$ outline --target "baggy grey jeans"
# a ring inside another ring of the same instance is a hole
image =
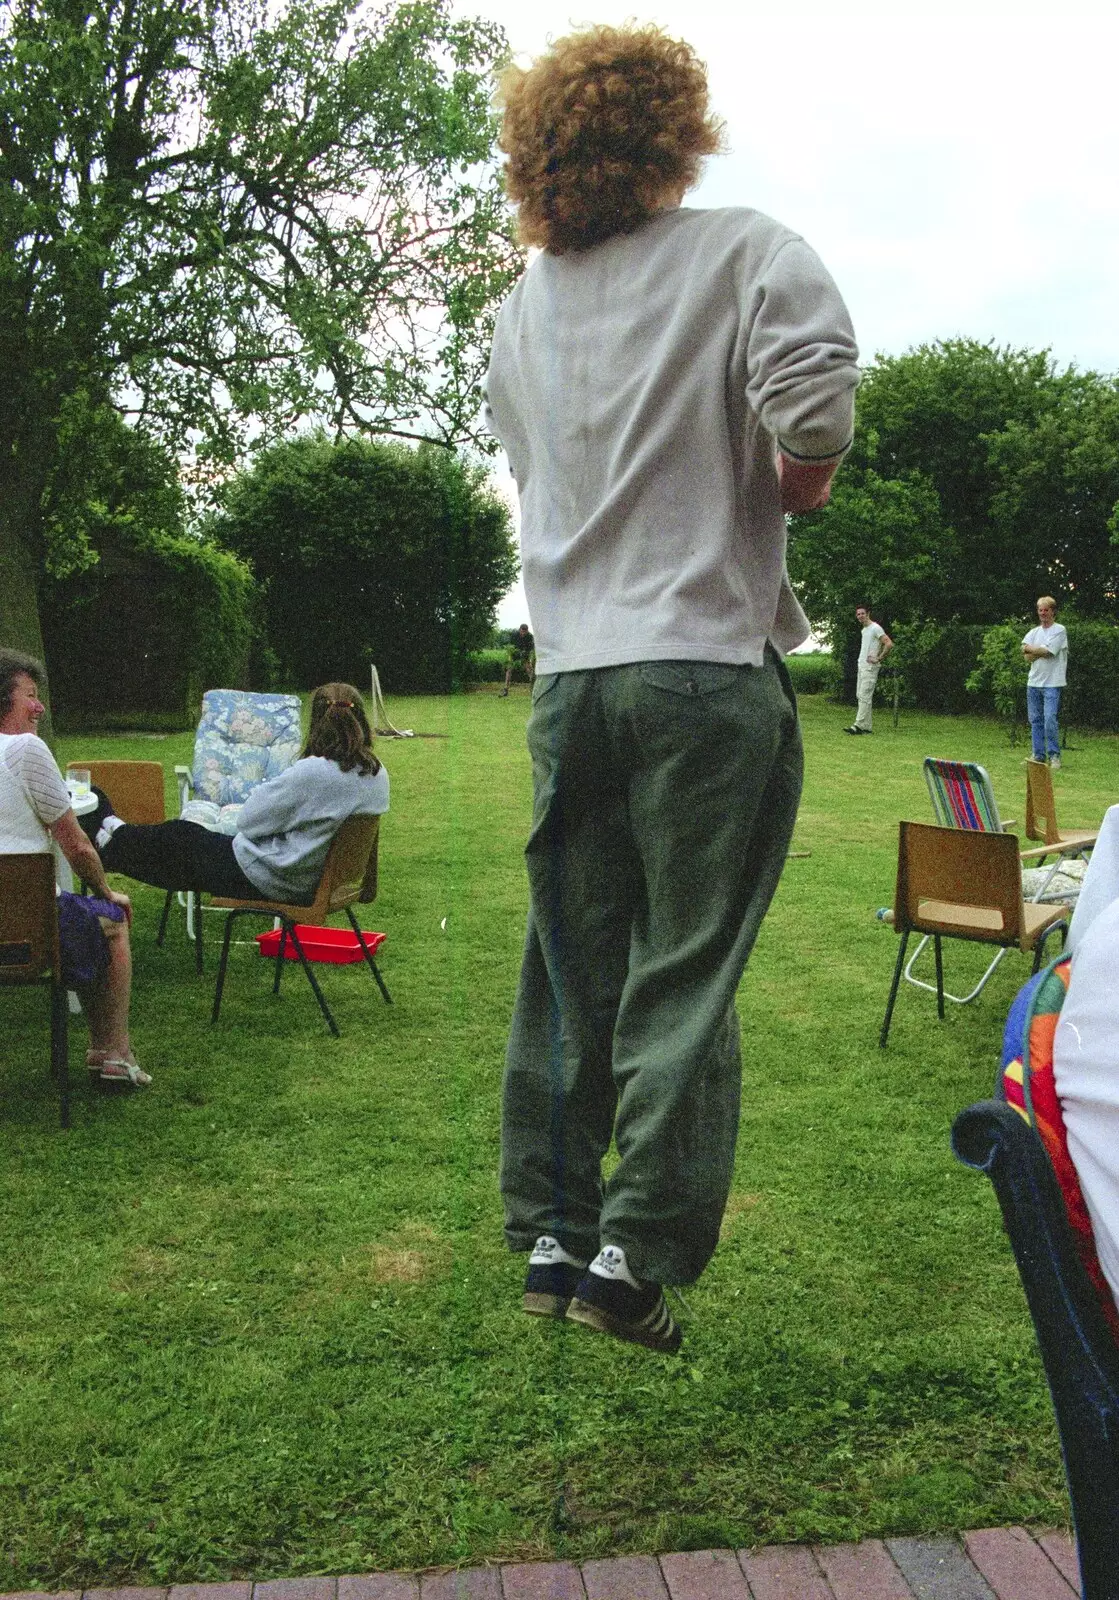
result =
[[[873,699],[881,663],[865,663],[857,668],[857,712],[854,725],[866,732],[872,732],[872,717]]]
[[[793,692],[783,665],[769,650],[761,668],[694,662],[651,662],[537,678],[528,733],[534,780],[534,817],[526,854],[530,891],[527,935],[504,1078],[501,1172],[507,1242],[516,1251],[551,1233],[576,1257],[590,1260],[604,1242],[621,1245],[637,1275],[662,1283],[691,1283],[713,1255],[731,1180],[739,1114],[741,1063],[735,992],[784,865],[802,784],[803,757]],[[601,1168],[613,1134],[620,1160],[604,1187]]]

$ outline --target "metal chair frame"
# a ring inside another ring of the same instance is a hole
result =
[[[1074,857],[1088,858],[1097,841],[1099,830],[1062,830],[1057,822],[1051,771],[1047,763],[1029,759],[1026,763],[1027,785],[1027,798],[1025,832],[1028,838],[1041,842],[1045,849],[1034,854],[1057,853],[1061,858]]]
[[[313,903],[303,906],[265,899],[249,902],[215,897],[212,906],[228,910],[210,1023],[218,1020],[226,976],[233,923],[241,915],[265,916],[279,920],[281,934],[274,967],[273,994],[279,994],[288,938],[290,938],[321,1011],[334,1038],[341,1034],[297,933],[297,923],[318,923],[344,909],[369,969],[387,1005],[393,1002],[353,911],[353,902],[372,903],[377,894],[379,816],[360,815],[348,818],[333,837]]]

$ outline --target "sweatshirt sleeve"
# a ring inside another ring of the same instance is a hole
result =
[[[793,460],[822,465],[840,459],[852,442],[855,389],[858,383],[857,350],[851,320],[836,285],[816,254],[802,239],[791,239],[777,250],[762,274],[747,350],[747,393],[751,404],[783,453]]]
[[[305,763],[301,760],[252,790],[243,805],[238,818],[238,832],[251,839],[262,839],[287,832],[301,816],[307,797],[307,786],[299,769]]]

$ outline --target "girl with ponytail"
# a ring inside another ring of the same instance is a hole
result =
[[[318,756],[336,761],[343,772],[358,769],[364,774],[375,775],[381,766],[372,749],[372,734],[360,693],[353,686],[342,683],[328,683],[315,691],[312,698],[310,730],[301,757]]]
[[[269,899],[305,905],[313,900],[331,840],[340,826],[352,814],[385,814],[389,805],[388,774],[372,750],[372,732],[360,692],[351,685],[334,682],[314,690],[308,736],[302,754],[293,765],[253,790],[240,811],[237,833],[232,837],[180,819],[152,825],[126,824],[111,813],[111,797],[102,795],[98,812],[84,821],[106,869],[164,889],[195,890],[237,899]]]

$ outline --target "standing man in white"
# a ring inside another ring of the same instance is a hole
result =
[[[801,789],[802,755],[795,700],[781,657],[810,631],[785,575],[785,513],[820,507],[851,439],[857,355],[849,316],[817,254],[793,231],[751,209],[696,210],[680,204],[719,141],[703,67],[689,46],[652,27],[594,27],[558,41],[527,72],[511,66],[501,82],[506,184],[524,243],[541,247],[499,314],[487,382],[490,423],[507,449],[521,502],[524,578],[538,660],[529,733],[535,807],[526,855],[531,907],[504,1077],[501,1171],[507,1243],[530,1256],[522,1306],[667,1353],[681,1342],[661,1287],[694,1282],[714,1252],[733,1170],[742,1077],[735,992],[785,859]],[[601,1165],[613,1138],[620,1160],[605,1184]]]
[[[881,663],[893,646],[893,640],[878,623],[872,620],[868,606],[861,605],[856,608],[856,617],[862,629],[857,678],[857,714],[854,724],[843,730],[850,735],[872,734],[872,711],[873,697]]]
[[[1031,731],[1033,760],[1048,761],[1053,771],[1061,768],[1058,714],[1061,690],[1067,683],[1068,640],[1065,628],[1055,620],[1057,604],[1052,596],[1041,596],[1036,602],[1039,625],[1027,633],[1022,644],[1022,652],[1029,664],[1027,687],[1027,710]]]

